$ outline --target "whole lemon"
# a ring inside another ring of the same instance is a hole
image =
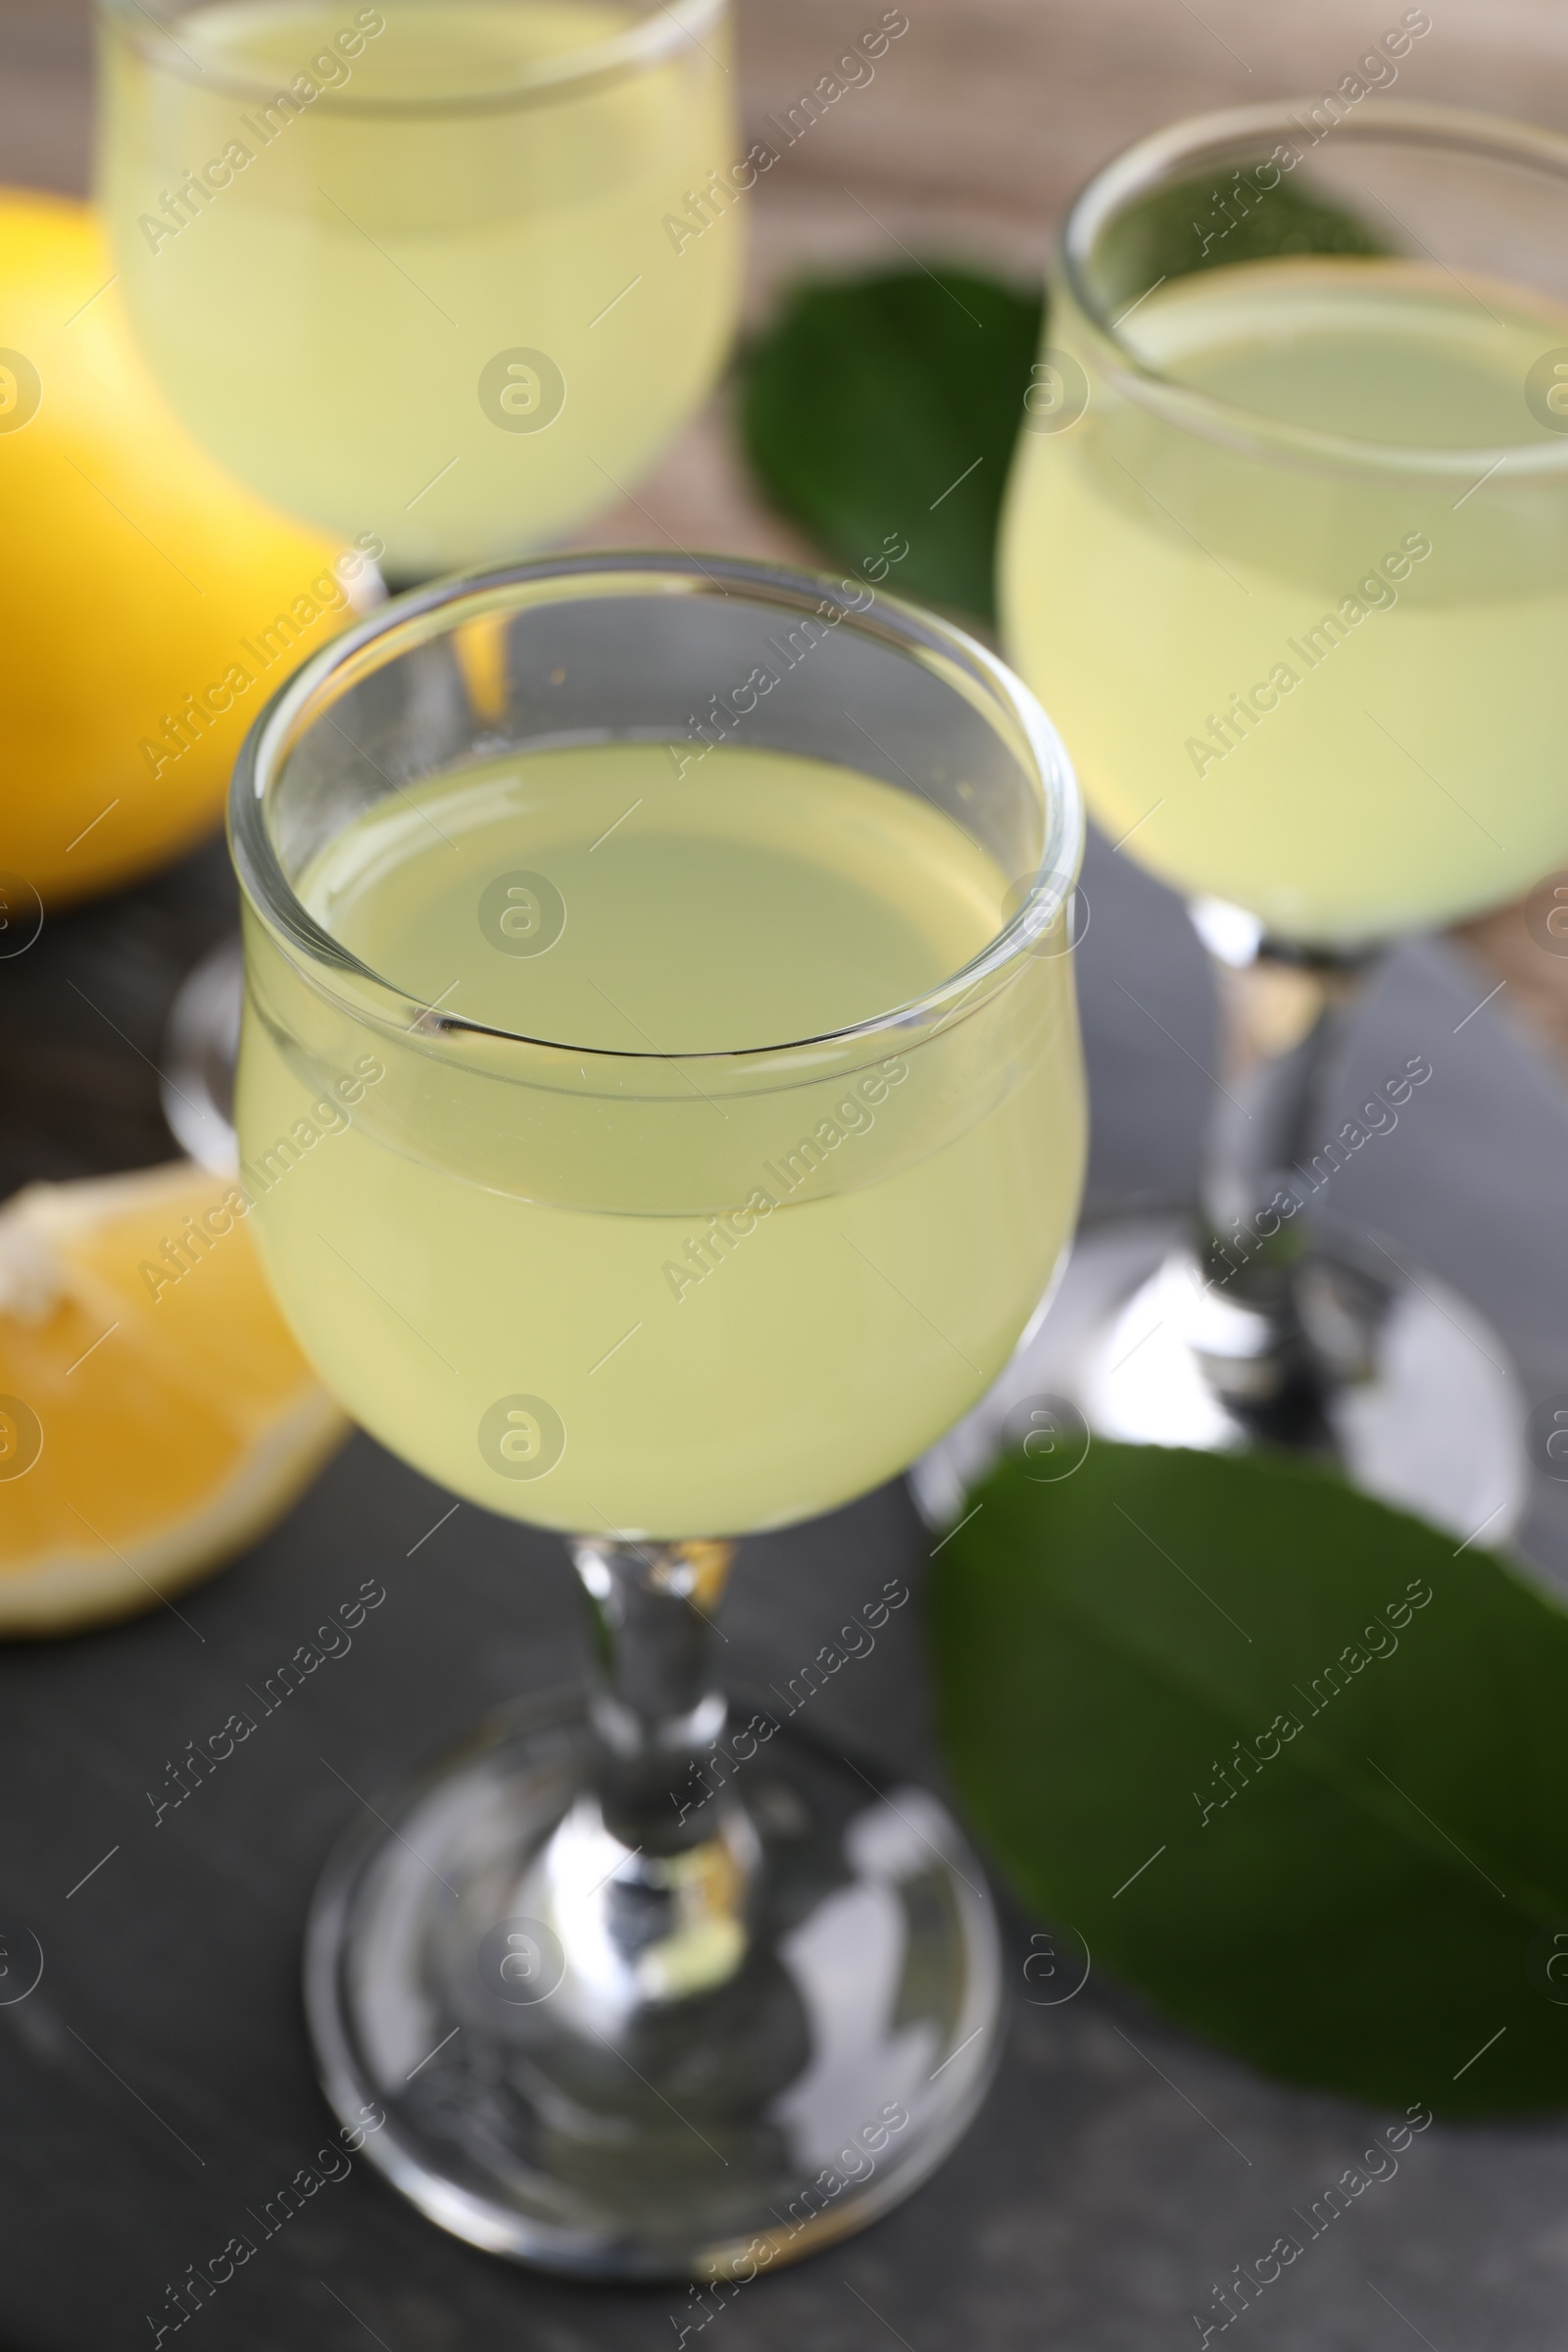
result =
[[[0,510],[5,525],[0,580],[0,928],[24,924],[36,900],[44,911],[127,881],[174,857],[218,821],[235,753],[251,720],[280,680],[375,592],[375,539],[344,551],[272,511],[227,477],[178,424],[139,360],[92,207],[28,191],[0,190]]]

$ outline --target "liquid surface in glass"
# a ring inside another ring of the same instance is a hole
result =
[[[804,1041],[896,1009],[961,970],[1005,922],[1009,878],[958,825],[921,796],[808,759],[718,746],[698,762],[662,745],[614,744],[515,757],[435,777],[354,820],[301,876],[302,900],[342,945],[425,1005],[578,1051],[480,1041],[473,1075],[436,1102],[426,1041],[368,1027],[324,1059],[302,1051],[288,973],[257,963],[241,1059],[238,1115],[255,1233],[301,1343],[350,1410],[404,1458],[489,1507],[564,1529],[667,1536],[743,1532],[830,1508],[897,1471],[990,1384],[1047,1285],[1077,1208],[1085,1115],[1068,957],[1033,956],[941,1029],[826,1048],[742,1082],[702,1055]],[[363,1063],[355,1103],[332,1112],[339,1076]],[[693,1055],[653,1068],[592,1055]]]
[[[1087,412],[1070,429],[1021,435],[1002,560],[1007,643],[1019,669],[1054,711],[1101,827],[1175,887],[1246,905],[1282,936],[1345,944],[1448,919],[1508,898],[1568,857],[1568,472],[1487,471],[1503,450],[1562,445],[1526,402],[1527,377],[1545,352],[1568,343],[1568,318],[1528,306],[1517,293],[1414,263],[1302,258],[1200,273],[1154,292],[1123,328],[1145,362],[1167,377],[1257,416],[1400,451],[1482,452],[1469,471],[1348,466],[1243,450],[1217,432],[1187,429],[1099,379]],[[1072,314],[1056,316],[1052,340],[1073,348]]]
[[[721,747],[679,777],[666,746],[630,744],[541,753],[476,768],[396,798],[349,829],[313,866],[301,885],[306,904],[343,945],[416,1000],[533,1038],[622,1053],[701,1054],[787,1044],[867,1020],[926,993],[976,956],[1000,927],[1005,880],[976,844],[931,804],[864,776],[806,759]],[[496,887],[525,853],[543,872]]]
[[[378,532],[393,572],[408,576],[537,545],[612,500],[700,401],[723,358],[736,299],[741,244],[731,197],[693,215],[686,198],[736,158],[722,22],[658,62],[573,78],[567,65],[648,20],[595,0],[398,0],[372,8],[236,0],[182,16],[151,54],[113,34],[105,42],[100,187],[134,327],[166,394],[207,448],[267,497],[345,536]]]

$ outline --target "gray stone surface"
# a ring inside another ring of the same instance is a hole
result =
[[[0,1656],[0,1908],[42,1942],[46,1972],[34,1995],[0,2011],[0,2332],[17,2352],[150,2343],[167,2283],[213,2255],[331,2134],[314,2084],[295,1989],[300,1921],[321,1854],[362,1792],[372,1794],[496,1701],[574,1673],[582,1654],[574,1587],[556,1544],[465,1506],[423,1544],[449,1499],[360,1438],[267,1543],[211,1586],[128,1628]],[[1093,1972],[1077,1998],[1045,2008],[1022,1973],[1038,1924],[1004,1913],[1011,1998],[1007,2047],[996,2092],[957,2156],[914,2200],[859,2239],[739,2293],[710,2320],[715,2352],[970,2344],[991,2352],[1134,2352],[1192,2343],[1232,2265],[1254,2262],[1390,2120],[1271,2085],[1169,2029]],[[1568,1382],[1568,1272],[1558,1229],[1568,1096],[1497,1001],[1466,1020],[1491,984],[1452,948],[1420,944],[1397,956],[1351,1043],[1345,1097],[1417,1050],[1436,1067],[1415,1114],[1350,1165],[1341,1200],[1472,1292],[1512,1345],[1533,1394]],[[1255,2352],[1384,2352],[1416,2334],[1438,2351],[1540,2352],[1568,2343],[1568,2128],[1432,2130],[1233,2327]],[[583,2291],[514,2271],[442,2237],[356,2163],[187,2324],[210,2352],[351,2352],[370,2334],[390,2352],[617,2352],[674,2344],[691,2316],[682,2293]],[[4,1175],[135,1161],[158,1152],[146,1051],[176,974],[223,918],[224,873],[216,849],[153,887],[63,923],[0,977],[0,1037],[25,1037],[38,1067],[68,1039],[101,1058],[63,1146],[43,1113],[14,1125]],[[1214,1050],[1206,972],[1175,904],[1100,843],[1087,872],[1094,918],[1079,956],[1097,1122],[1095,1204],[1179,1199],[1191,1180]],[[929,1542],[898,1489],[824,1522],[748,1546],[725,1616],[734,1676],[766,1680],[810,1655],[863,1592],[922,1568]],[[209,1732],[368,1574],[388,1591],[348,1653],[302,1690],[181,1809],[155,1827],[147,1794],[187,1740]],[[817,1699],[821,1726],[932,1771],[915,1612]],[[1542,1565],[1568,1582],[1568,1522],[1553,1489],[1530,1530]],[[103,995],[129,1043],[104,1046],[70,981]]]

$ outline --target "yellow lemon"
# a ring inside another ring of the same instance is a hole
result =
[[[207,1573],[279,1518],[349,1427],[303,1360],[276,1309],[240,1214],[245,1197],[230,1183],[184,1162],[125,1176],[24,1189],[0,1209],[0,1635],[51,1635],[146,1609]]]
[[[241,489],[191,440],[159,394],[136,352],[98,221],[90,206],[30,192],[0,189],[0,514],[5,517],[0,594],[0,917],[10,929],[70,901],[127,881],[177,855],[216,823],[238,743],[267,697],[297,662],[340,627],[373,581],[374,539],[346,552],[293,523]]]

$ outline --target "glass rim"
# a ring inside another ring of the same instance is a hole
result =
[[[571,97],[586,86],[653,69],[683,49],[702,46],[702,33],[714,30],[732,8],[729,0],[650,0],[645,13],[630,26],[536,65],[506,89],[429,97],[366,96],[349,89],[320,88],[311,103],[324,102],[328,112],[421,119],[452,115],[497,113]],[[180,18],[153,14],[138,0],[94,0],[97,18],[157,68],[190,83],[253,102],[276,99],[280,86],[275,76],[204,66],[180,46],[171,28]]]
[[[1066,921],[1085,848],[1086,818],[1075,770],[1057,730],[1028,687],[979,640],[922,608],[872,589],[870,606],[851,603],[848,580],[728,555],[676,556],[633,548],[554,555],[455,574],[392,598],[330,642],[280,686],[255,719],[237,754],[228,796],[227,840],[242,895],[295,966],[307,960],[314,983],[358,1017],[368,1008],[412,1038],[487,1040],[583,1060],[651,1066],[745,1064],[938,1026],[954,1018],[1061,919]],[[836,603],[839,626],[875,638],[908,658],[949,664],[1018,733],[1045,805],[1045,834],[1038,865],[1012,913],[974,957],[927,991],[860,1021],[803,1037],[684,1053],[608,1048],[535,1036],[427,1005],[355,956],[308,911],[282,868],[264,814],[267,793],[301,736],[353,683],[402,653],[473,620],[526,604],[525,591],[555,584],[567,596],[660,594],[742,596],[804,612]],[[334,972],[355,985],[352,1002],[331,985]]]
[[[1187,117],[1129,145],[1097,171],[1069,205],[1057,242],[1061,270],[1079,311],[1115,357],[1109,371],[1123,390],[1186,429],[1263,454],[1399,477],[1415,476],[1530,478],[1568,470],[1568,441],[1448,448],[1368,441],[1289,422],[1187,385],[1149,362],[1119,330],[1147,293],[1111,316],[1090,281],[1090,266],[1098,239],[1126,203],[1173,176],[1177,167],[1238,159],[1238,150],[1291,142],[1303,162],[1301,114],[1326,103],[1321,94]],[[1441,148],[1557,175],[1568,196],[1568,137],[1508,118],[1434,102],[1385,98],[1344,114],[1330,126],[1336,139]]]

